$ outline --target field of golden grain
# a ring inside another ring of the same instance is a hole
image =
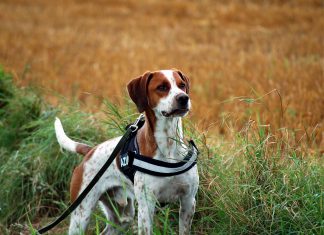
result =
[[[324,78],[323,74],[324,50],[324,3],[320,0],[263,1],[251,0],[211,1],[159,1],[155,0],[139,1],[134,0],[114,1],[45,1],[1,0],[0,5],[0,64],[13,73],[18,85],[33,84],[41,87],[50,102],[57,103],[57,94],[80,100],[86,109],[97,110],[101,108],[102,98],[107,98],[122,103],[126,94],[125,85],[129,80],[141,74],[145,71],[177,67],[192,79],[193,110],[191,117],[200,128],[207,129],[226,135],[232,128],[241,129],[244,123],[260,120],[259,124],[269,125],[275,130],[282,128],[289,129],[295,138],[295,145],[305,140],[310,145],[321,145],[324,141]]]

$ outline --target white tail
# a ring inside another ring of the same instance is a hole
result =
[[[68,137],[65,133],[61,122],[59,118],[56,117],[55,124],[54,122],[56,136],[58,141],[58,142],[62,148],[67,150],[73,152],[79,153],[84,155],[89,151],[91,150],[91,146],[90,148],[88,145],[73,141],[73,140]]]

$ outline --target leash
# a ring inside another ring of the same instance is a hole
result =
[[[144,121],[144,116],[145,115],[141,114],[134,123],[127,128],[126,132],[118,143],[110,156],[105,163],[94,177],[89,184],[82,192],[74,202],[54,221],[48,225],[36,231],[40,234],[42,234],[48,231],[57,225],[73,212],[82,201],[88,194],[105,172],[107,169],[111,164],[125,144],[132,135],[135,135],[141,125],[143,125]]]

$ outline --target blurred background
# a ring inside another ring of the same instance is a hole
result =
[[[324,0],[212,0],[190,1],[122,0],[118,1],[46,0],[0,0],[0,234],[32,234],[33,229],[46,225],[62,212],[69,203],[69,183],[73,169],[83,158],[59,149],[53,129],[54,116],[60,117],[69,136],[93,146],[122,133],[123,127],[135,117],[135,107],[127,96],[126,83],[148,70],[178,68],[192,80],[191,97],[194,108],[185,122],[186,137],[194,139],[201,152],[198,163],[200,184],[197,200],[197,208],[192,227],[193,234],[324,234],[323,220],[324,102]],[[153,234],[176,234],[178,226],[178,207],[170,206],[156,213]],[[89,234],[98,234],[105,222],[96,211],[92,216]],[[63,234],[67,231],[69,220],[65,220],[61,225],[52,230],[50,234]],[[127,234],[134,234],[130,228]]]
[[[55,105],[59,102],[58,95],[81,101],[83,109],[97,112],[101,110],[103,97],[121,105],[125,104],[127,82],[148,70],[178,68],[191,78],[193,107],[191,118],[201,130],[228,136],[233,129],[240,130],[246,123],[257,120],[259,124],[268,125],[275,131],[285,127],[293,137],[296,145],[305,142],[309,147],[323,145],[324,93],[323,61],[324,55],[323,43],[324,39],[324,3],[320,0],[276,0],[272,1],[242,0],[219,1],[215,0],[189,1],[126,0],[120,1],[81,1],[1,0],[0,5],[0,64],[14,74],[15,81],[19,86],[31,85],[40,87],[48,100]]]

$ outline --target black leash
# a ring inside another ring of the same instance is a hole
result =
[[[42,228],[37,231],[40,235],[48,231],[57,225],[73,212],[95,185],[97,182],[102,176],[111,164],[123,147],[130,137],[130,136],[135,135],[140,126],[143,125],[144,121],[144,116],[142,113],[138,118],[133,124],[128,127],[126,132],[118,143],[110,156],[105,163],[94,177],[89,184],[82,192],[74,202],[65,210],[61,216],[60,216],[54,221],[48,225]]]

